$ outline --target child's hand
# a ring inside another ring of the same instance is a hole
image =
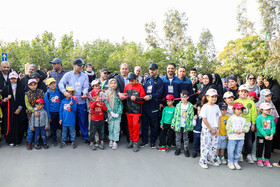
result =
[[[183,112],[181,116],[181,117],[185,119],[187,114],[186,112]]]
[[[19,108],[13,113],[15,114],[19,114],[21,111]]]
[[[255,124],[252,124],[251,127],[251,131],[254,132],[255,130]]]
[[[62,125],[62,118],[59,122],[60,125]]]
[[[8,100],[8,98],[5,98],[4,97],[3,102],[7,102]]]
[[[236,132],[237,134],[241,134],[241,133],[238,129]]]
[[[160,125],[160,127],[163,131],[163,125]]]
[[[71,107],[73,105],[72,98],[69,104],[70,104]]]
[[[270,135],[270,140],[273,140],[273,135]]]
[[[131,100],[134,101],[136,100],[136,97],[135,96],[131,96]]]
[[[51,123],[51,121],[53,120],[49,119],[49,123]]]
[[[33,126],[31,129],[33,132],[35,130]]]
[[[216,130],[212,129],[211,128],[211,132],[214,136],[216,134]]]
[[[34,111],[35,118],[36,117],[40,117],[40,113],[36,111]]]
[[[197,120],[197,115],[195,115],[193,119],[193,120]]]
[[[216,136],[220,135],[219,134],[220,129],[219,128],[216,132]]]
[[[270,140],[270,136],[265,136],[266,141],[267,140]]]
[[[243,128],[242,133],[246,133],[246,130],[244,129]]]
[[[48,130],[48,127],[45,127],[45,130]]]
[[[97,106],[101,106],[101,105],[98,101],[96,104]]]
[[[8,99],[11,99],[13,97],[10,95],[8,95]]]
[[[160,112],[164,106],[161,104],[160,103],[159,107]]]
[[[174,129],[174,126],[171,126],[171,129]]]

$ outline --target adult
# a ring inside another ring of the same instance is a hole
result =
[[[197,78],[198,77],[197,85],[197,89],[201,91],[203,88],[203,74],[198,74]]]
[[[77,98],[77,119],[83,139],[85,143],[89,143],[88,138],[88,130],[87,115],[87,111],[86,100],[88,92],[89,87],[88,80],[88,76],[84,73],[82,72],[83,68],[83,64],[84,64],[81,58],[78,58],[74,60],[73,65],[73,71],[67,72],[62,78],[59,83],[59,87],[60,91],[66,96],[68,97],[72,96],[67,92],[66,93],[66,88],[69,86],[73,87],[75,91],[74,96],[78,97]]]
[[[237,98],[238,100],[238,93],[237,95],[238,89],[238,87],[237,76],[234,74],[228,77],[228,83],[229,91],[232,92],[236,100]]]
[[[9,76],[10,70],[11,72],[10,67],[10,63],[6,61],[3,61],[1,64],[0,80],[0,92],[2,92],[3,88],[10,83]]]
[[[192,85],[193,93],[197,93],[198,90],[197,85],[197,77],[193,76],[189,79],[191,79]],[[195,94],[194,96],[193,94],[192,104],[195,104],[196,102],[197,94]]]
[[[257,78],[257,84],[260,88],[260,90],[264,89],[263,77],[264,79],[263,75],[259,75]]]
[[[280,110],[280,97],[279,92],[280,94],[280,88],[279,83],[275,80],[271,78],[264,78],[264,84],[265,88],[270,90],[272,94],[272,98],[271,99],[276,108],[276,109],[279,114]],[[276,127],[276,129],[273,140],[273,148],[280,149],[280,122],[279,118]]]
[[[260,94],[260,88],[257,84],[257,77],[251,73],[250,73],[246,75],[246,85],[249,90],[250,91],[252,91],[256,92],[256,93],[259,98]]]
[[[228,79],[226,78],[222,78],[223,88],[223,93],[227,92],[228,88]]]
[[[45,83],[44,82],[40,80],[40,74],[36,72],[34,73],[29,77],[33,79],[35,79],[38,83],[38,87],[37,85],[38,89],[39,89],[43,90],[44,94],[47,90],[47,87]],[[30,90],[29,89],[29,88],[28,86],[26,91]]]
[[[145,91],[146,96],[144,97],[145,103],[143,104],[142,125],[142,142],[139,147],[143,147],[147,145],[148,145],[148,141],[149,127],[151,132],[150,135],[150,148],[156,148],[155,144],[158,136],[159,124],[159,107],[160,103],[159,98],[160,100],[162,95],[163,89],[163,83],[162,79],[158,76],[158,66],[156,63],[152,63],[149,67],[149,73],[150,75],[146,78],[143,86]]]
[[[192,77],[193,76],[197,77],[197,69],[195,68],[190,68],[189,71],[189,77]]]
[[[143,78],[140,76],[141,72],[141,67],[139,66],[135,66],[134,70],[134,74],[135,73],[137,77],[137,81],[141,84],[143,83]]]
[[[219,75],[220,74],[214,73],[215,81],[213,83],[215,86],[219,96],[218,99],[218,103],[223,101],[223,92],[224,94],[223,90],[223,86],[222,81]]]
[[[108,83],[108,81],[107,81],[110,73],[112,73],[106,68],[104,68],[100,70],[100,76],[99,80],[101,84],[100,87],[102,89],[107,90],[109,88]],[[106,83],[107,82],[107,85]]]
[[[62,61],[58,58],[54,58],[53,60],[48,63],[51,63],[53,68],[53,69],[54,70],[50,71],[49,76],[49,78],[54,78],[56,80],[57,84],[58,86],[58,84],[64,75],[64,74],[68,72],[68,70],[64,69],[62,66]]]
[[[186,70],[185,66],[180,66],[178,70],[178,77],[181,81],[181,90],[187,90],[189,94],[190,95],[194,94],[193,93],[193,90],[192,83],[190,79],[186,78]],[[194,99],[194,97],[192,96],[189,97],[189,101],[192,103]],[[194,70],[190,70],[190,72],[194,72]],[[195,74],[197,73],[193,73],[191,74]],[[191,68],[194,69],[196,68]]]
[[[89,81],[89,85],[90,85],[92,81],[96,79],[96,74],[94,70],[93,71],[93,67],[92,64],[87,64],[85,65],[86,71],[83,72],[87,75],[88,75]]]
[[[213,76],[211,74],[207,73],[203,75],[203,88],[197,98],[196,104],[197,106],[201,106],[202,102],[202,99],[205,95],[207,91],[211,88],[216,89],[215,85],[213,83]]]

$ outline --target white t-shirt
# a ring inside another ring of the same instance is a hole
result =
[[[188,107],[188,103],[187,105],[181,104],[181,114],[180,123],[181,127],[185,127],[185,118],[182,117],[183,113],[186,112],[187,112]]]
[[[229,116],[229,117],[234,114],[233,110],[233,106],[228,106],[227,113],[225,114]]]
[[[202,118],[206,118],[208,122],[212,128],[218,128],[219,121],[219,117],[222,116],[222,115],[219,108],[216,104],[212,106],[207,104],[205,104],[201,109],[201,111],[199,116]],[[202,120],[202,126],[203,128],[207,128],[207,127]]]

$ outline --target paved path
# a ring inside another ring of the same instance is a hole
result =
[[[2,140],[0,143],[0,186],[6,187],[13,186],[19,187],[42,186],[92,186],[101,187],[105,186],[122,187],[159,187],[186,186],[232,186],[236,187],[247,186],[245,187],[272,186],[279,187],[280,168],[259,168],[256,164],[250,165],[246,162],[240,163],[244,170],[238,171],[231,171],[224,165],[207,169],[202,169],[198,164],[198,158],[187,158],[182,154],[178,156],[174,156],[174,151],[167,153],[148,148],[141,149],[138,153],[125,149],[126,143],[122,141],[118,150],[111,150],[106,143],[106,149],[103,151],[99,149],[92,151],[79,139],[77,150],[69,147],[62,149],[58,147],[52,147],[47,150],[37,150],[27,151],[24,145],[14,148],[9,148]],[[273,162],[280,160],[280,151],[277,151],[272,157]]]

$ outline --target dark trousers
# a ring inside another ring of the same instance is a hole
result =
[[[158,113],[154,114],[152,114],[156,116],[152,117],[149,115],[144,111],[142,117],[142,142],[146,143],[150,142],[148,141],[149,131],[149,127],[150,129],[150,141],[151,143],[155,143],[157,139],[158,135],[159,128],[158,123]]]
[[[89,140],[90,142],[94,142],[95,140],[95,135],[97,131],[99,135],[99,140],[102,141],[104,140],[104,134],[103,130],[104,124],[104,120],[96,121],[91,120],[90,127],[90,131]]]
[[[198,153],[198,151],[200,144],[200,137],[201,133],[197,133],[193,132],[193,152]]]
[[[52,139],[55,140],[57,139],[57,129],[59,125],[59,112],[50,112],[51,118],[50,126],[51,134]]]
[[[40,139],[41,137],[42,139],[44,144],[48,143],[47,142],[45,127],[46,126],[41,126],[43,127],[34,127],[35,133],[35,144],[38,144]]]
[[[251,154],[252,150],[253,143],[252,140],[252,132],[250,128],[249,131],[246,133],[245,134],[244,149],[244,154],[246,155]]]
[[[257,137],[257,150],[256,154],[257,158],[262,158],[262,155],[264,147],[265,146],[264,158],[266,159],[270,159],[271,158],[271,154],[273,143],[273,141],[271,140],[267,140],[263,137]]]
[[[170,124],[163,124],[163,129],[161,131],[159,140],[160,140],[159,146],[166,146],[170,147],[172,142],[172,141],[175,137],[174,131],[170,128]]]

